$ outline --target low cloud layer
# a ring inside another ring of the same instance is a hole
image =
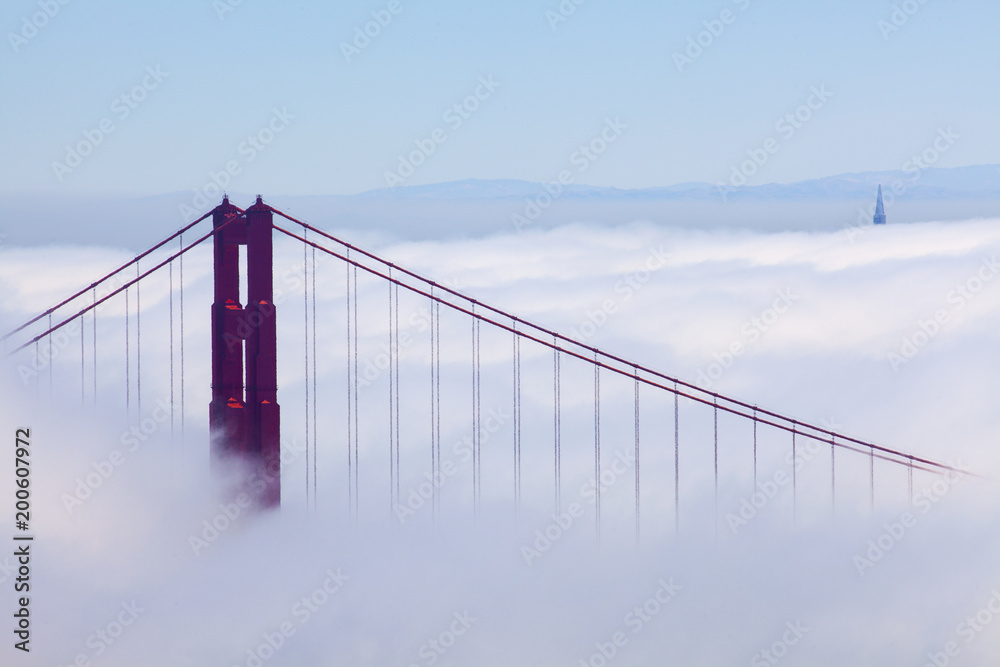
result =
[[[867,456],[837,451],[835,489],[831,490],[830,448],[800,441],[794,494],[789,435],[760,427],[755,489],[751,425],[723,415],[719,424],[719,496],[713,496],[712,409],[680,402],[680,509],[674,514],[673,397],[644,387],[641,392],[641,543],[635,547],[633,384],[626,378],[601,375],[602,537],[597,545],[593,485],[593,371],[581,361],[563,361],[562,514],[553,513],[552,352],[522,343],[522,508],[513,512],[511,334],[482,328],[483,505],[475,518],[471,506],[470,320],[442,311],[442,451],[455,470],[440,485],[437,520],[421,488],[429,469],[427,300],[405,294],[399,302],[401,327],[413,337],[401,355],[401,501],[408,511],[389,506],[387,454],[388,374],[381,368],[388,290],[374,281],[360,280],[360,516],[351,520],[346,510],[344,266],[332,258],[317,266],[318,394],[317,510],[305,503],[302,249],[279,241],[275,259],[279,325],[279,392],[286,457],[282,511],[262,516],[249,512],[207,474],[209,252],[193,253],[185,264],[185,419],[181,435],[177,357],[171,419],[168,275],[142,286],[142,405],[132,376],[125,410],[124,300],[113,301],[98,315],[96,408],[88,317],[81,382],[80,339],[69,337],[52,367],[32,368],[30,351],[8,359],[4,371],[3,428],[33,428],[33,650],[27,657],[4,645],[5,664],[202,665],[531,665],[750,664],[823,665],[947,664],[986,664],[1000,652],[1000,589],[996,436],[1000,232],[994,219],[818,233],[700,232],[640,223],[618,228],[575,225],[472,240],[393,243],[376,250],[393,261],[532,321],[705,387],[920,456],[956,463],[980,475],[949,479],[915,472],[911,505],[907,469],[878,461],[872,514]],[[5,331],[129,256],[110,249],[74,248],[51,254],[7,245],[0,250]],[[12,560],[0,557],[4,609],[13,614]],[[0,459],[0,485],[13,497],[13,460]],[[13,526],[14,507],[3,503],[4,525]]]

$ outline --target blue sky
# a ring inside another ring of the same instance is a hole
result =
[[[403,183],[409,185],[472,178],[555,179],[581,146],[599,137],[609,118],[628,127],[574,179],[586,184],[637,187],[722,179],[771,137],[778,143],[750,183],[787,182],[851,171],[899,169],[910,156],[931,145],[939,129],[951,127],[960,138],[935,166],[995,163],[1000,135],[995,119],[1000,61],[994,40],[1000,5],[987,2],[850,2],[826,3],[750,0],[671,3],[587,0],[557,23],[558,0],[479,3],[422,0],[282,3],[188,0],[166,3],[51,1],[51,18],[38,18],[49,0],[12,0],[0,9],[5,41],[0,58],[6,92],[0,111],[0,192],[146,195],[199,188],[234,161],[231,190],[280,194],[347,194],[387,186],[387,174],[439,128],[444,138]],[[813,87],[830,92],[791,137],[776,131],[776,122],[809,101]],[[476,92],[481,78],[496,82],[457,127],[444,113]],[[67,149],[97,136],[103,121],[114,130],[67,172]],[[376,12],[387,24],[350,58],[343,51]],[[269,126],[282,128],[260,151],[243,143]],[[679,68],[674,53],[684,54],[699,37],[707,46]],[[141,101],[125,99],[146,80]]]

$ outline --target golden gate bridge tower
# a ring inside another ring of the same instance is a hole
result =
[[[215,465],[238,463],[253,482],[244,485],[252,490],[257,504],[262,507],[280,506],[280,422],[276,375],[276,325],[272,275],[272,244],[273,210],[258,196],[256,202],[243,212],[226,198],[213,212],[214,246],[214,302],[211,308],[212,370],[212,399],[210,405],[211,455]],[[246,303],[241,303],[240,246],[246,247]]]

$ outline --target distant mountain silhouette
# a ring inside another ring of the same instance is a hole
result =
[[[376,244],[381,237],[417,239],[483,235],[542,229],[573,222],[618,225],[645,219],[657,224],[711,229],[726,228],[817,231],[871,223],[878,184],[882,185],[890,225],[921,221],[1000,217],[1000,164],[949,168],[928,168],[916,174],[897,171],[850,173],[792,183],[770,183],[723,190],[714,184],[698,182],[634,189],[568,184],[554,197],[547,196],[544,184],[520,180],[469,180],[372,190],[352,195],[285,195],[263,192],[266,202],[327,229],[349,230],[354,239]],[[205,198],[197,204],[193,190],[138,198],[32,194],[0,194],[0,232],[3,245],[35,245],[55,242],[123,246],[137,251],[193,220],[192,211],[204,212],[219,202]],[[236,205],[249,205],[256,193],[228,193]],[[518,219],[530,222],[518,227]],[[893,193],[894,183],[902,192]]]

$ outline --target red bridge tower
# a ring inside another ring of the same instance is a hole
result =
[[[259,197],[243,214],[225,198],[213,212],[214,242],[214,302],[212,306],[212,400],[210,406],[211,452],[214,465],[240,464],[247,477],[242,486],[262,508],[280,506],[280,445],[279,408],[276,398],[276,324],[272,275],[272,209]],[[240,303],[240,246],[246,246],[247,280],[247,304]]]

